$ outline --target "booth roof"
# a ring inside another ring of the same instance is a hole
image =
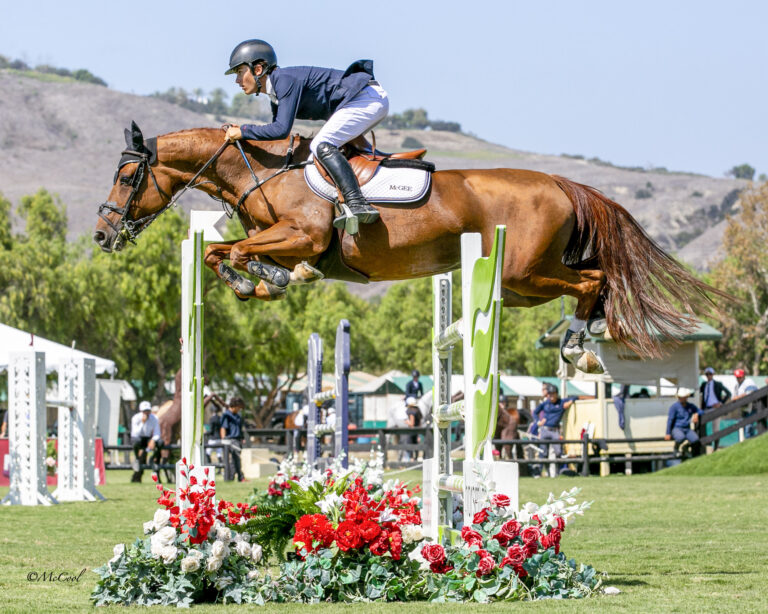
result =
[[[569,315],[559,321],[552,326],[542,335],[538,339],[535,345],[536,349],[555,349],[559,348],[562,336],[566,331],[573,317]],[[690,333],[683,336],[681,341],[709,341],[718,340],[722,337],[722,333],[704,322],[697,320],[696,329]],[[602,335],[595,337],[586,332],[586,340],[598,343],[605,343],[611,341],[605,339]]]
[[[113,376],[117,370],[114,361],[87,353],[4,324],[0,324],[0,371],[6,371],[9,363],[9,353],[32,350],[46,353],[46,372],[56,371],[61,363],[73,357],[78,358],[93,358],[95,362],[96,374],[108,373]]]

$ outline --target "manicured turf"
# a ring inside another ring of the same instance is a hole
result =
[[[732,476],[764,474],[768,473],[768,436],[761,436],[749,439],[741,443],[727,447],[705,456],[701,456],[665,470],[662,475],[691,476]]]
[[[394,612],[456,614],[509,611],[510,607],[526,612],[592,612],[603,609],[621,612],[768,612],[768,534],[764,527],[768,502],[768,476],[696,477],[657,474],[627,477],[521,480],[521,500],[542,502],[550,490],[558,492],[576,485],[582,488],[582,498],[594,501],[593,509],[566,530],[562,546],[567,554],[610,574],[607,584],[621,588],[622,595],[581,601],[489,605],[437,604],[366,604],[358,607],[329,604],[314,606],[313,612],[363,611],[367,614]],[[108,472],[108,484],[100,489],[108,499],[105,503],[65,504],[50,508],[0,508],[0,612],[94,611],[88,598],[96,576],[88,570],[77,583],[27,582],[29,572],[55,571],[74,575],[100,565],[111,557],[114,543],[132,540],[141,533],[141,524],[154,514],[156,492],[150,484],[128,484],[128,473]],[[254,484],[219,483],[219,494],[228,500],[242,500],[252,488]],[[195,606],[198,612],[246,611],[244,606]],[[290,613],[307,611],[306,605],[268,606],[264,611]],[[421,477],[414,472],[404,476],[417,481]]]

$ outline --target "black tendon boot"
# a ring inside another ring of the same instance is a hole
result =
[[[324,141],[317,146],[317,157],[333,180],[343,196],[345,203],[360,223],[367,224],[376,221],[379,217],[379,212],[367,203],[361,192],[353,170],[344,156],[336,147]],[[334,226],[340,228],[345,226],[345,216],[340,216],[334,220]]]

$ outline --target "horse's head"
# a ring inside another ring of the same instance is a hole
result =
[[[138,126],[132,121],[131,130],[125,129],[126,148],[122,153],[113,181],[113,185],[107,201],[99,206],[98,212],[99,218],[93,236],[95,242],[106,252],[119,251],[127,241],[133,242],[138,234],[152,222],[170,204],[172,191],[171,178],[167,174],[152,170],[157,161],[157,138],[152,138],[145,140]]]

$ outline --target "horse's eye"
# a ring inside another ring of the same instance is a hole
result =
[[[131,185],[133,180],[132,176],[121,176],[120,179],[120,183],[123,185]]]

